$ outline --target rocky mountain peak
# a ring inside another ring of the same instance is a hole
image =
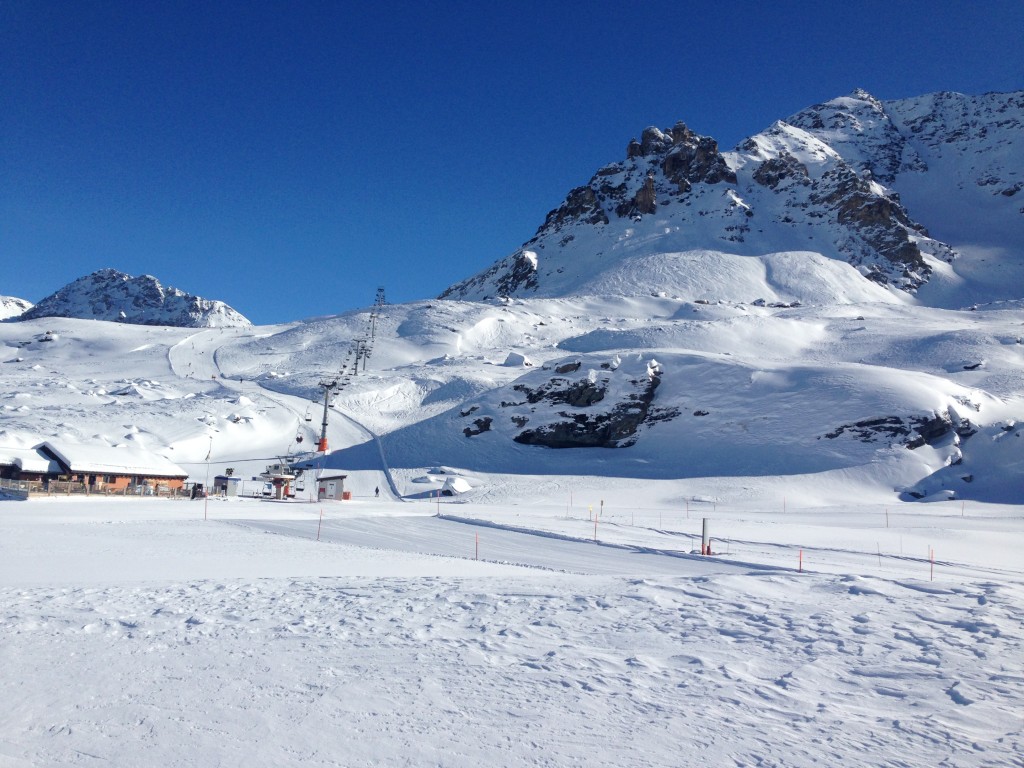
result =
[[[251,324],[246,318],[223,302],[201,298],[172,287],[165,287],[152,275],[132,276],[111,268],[104,268],[71,282],[53,294],[45,298],[20,317],[25,320],[46,317],[71,317],[147,325],[161,325],[185,327],[217,327],[246,326]]]
[[[733,152],[722,152],[712,137],[700,135],[681,122],[666,130],[650,125],[628,143],[624,159],[604,166],[584,185],[574,188],[521,248],[483,272],[447,289],[441,298],[484,298],[496,296],[566,296],[615,285],[615,290],[642,293],[666,287],[635,283],[640,273],[629,266],[633,260],[689,252],[721,252],[762,258],[781,251],[813,253],[852,264],[864,279],[913,294],[959,255],[950,243],[1011,242],[1017,234],[1012,219],[1024,213],[1015,196],[1024,189],[1022,150],[1024,94],[987,94],[981,97],[943,94],[886,102],[859,88],[848,94],[807,108],[742,141]],[[958,195],[970,218],[943,201]],[[926,224],[963,238],[936,239]]]

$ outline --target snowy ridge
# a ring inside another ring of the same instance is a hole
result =
[[[19,317],[33,306],[31,302],[16,297],[0,296],[0,320],[15,318]]]
[[[102,269],[76,280],[42,300],[21,316],[23,320],[47,317],[70,317],[147,325],[160,325],[186,327],[234,327],[252,325],[247,319],[223,302],[200,298],[171,287],[164,288],[156,278],[146,275],[135,277],[110,269]]]

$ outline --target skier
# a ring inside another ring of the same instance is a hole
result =
[[[379,487],[376,487],[375,490],[375,498],[379,497]]]

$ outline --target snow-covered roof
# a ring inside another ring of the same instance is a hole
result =
[[[471,486],[464,478],[458,477],[448,477],[442,487],[442,493],[448,492],[452,495],[460,494],[472,490]]]
[[[62,471],[58,462],[34,449],[12,448],[0,448],[0,465],[17,466],[22,472],[28,472],[50,474],[57,474]]]
[[[73,472],[80,472],[100,474],[123,474],[153,477],[187,477],[188,473],[165,457],[135,448],[81,444],[69,442],[47,441],[35,447],[41,450],[47,450]]]

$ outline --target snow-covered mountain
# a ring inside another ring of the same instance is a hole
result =
[[[18,317],[33,306],[31,302],[16,297],[0,296],[0,320]]]
[[[475,499],[519,498],[535,487],[582,482],[665,499],[735,494],[747,498],[795,487],[816,498],[869,497],[882,501],[954,497],[1021,504],[1024,491],[1024,276],[1018,207],[1020,94],[970,97],[948,94],[884,103],[857,91],[781,121],[727,153],[684,127],[646,130],[626,156],[571,193],[522,250],[446,293],[448,299],[373,308],[273,327],[194,330],[53,318],[0,324],[0,445],[28,446],[49,436],[166,451],[177,464],[203,467],[213,437],[214,460],[258,472],[274,456],[315,445],[323,406],[322,381],[337,380],[328,412],[330,453],[322,465],[348,474],[352,488],[414,498],[429,494],[438,477],[464,476]],[[972,230],[969,216],[943,216],[945,196],[989,224]],[[120,307],[109,288],[97,298],[101,310]],[[361,337],[373,356],[352,355]]]
[[[164,287],[156,278],[149,275],[134,277],[113,269],[102,269],[70,283],[41,301],[22,315],[24,320],[48,317],[67,317],[102,320],[133,324],[190,327],[234,327],[251,325],[250,321],[225,303],[195,296],[172,287]]]
[[[991,94],[975,97],[946,93],[885,103],[858,89],[850,95],[811,107],[744,141],[732,152],[721,152],[713,138],[698,135],[681,122],[666,131],[651,127],[626,147],[626,158],[599,169],[587,184],[573,189],[524,246],[484,271],[447,289],[442,298],[481,299],[497,296],[540,297],[661,292],[690,300],[715,297],[728,287],[720,264],[745,264],[746,271],[780,273],[772,264],[802,252],[802,283],[820,285],[855,270],[862,278],[918,297],[931,305],[957,307],[983,300],[1015,298],[1024,275],[1024,197],[1017,197],[1024,187],[1024,93]],[[858,281],[841,279],[848,289]]]

